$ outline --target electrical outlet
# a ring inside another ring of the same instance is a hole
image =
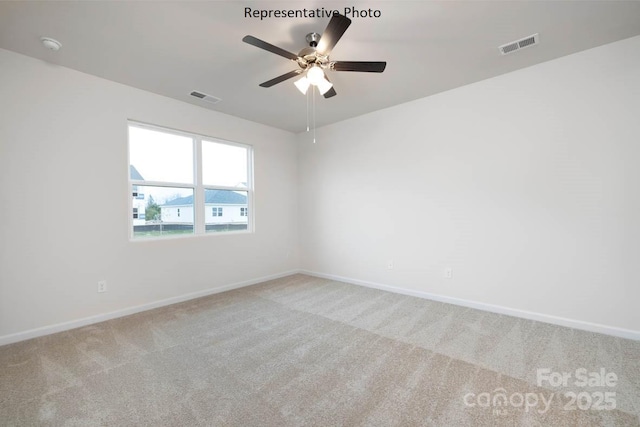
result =
[[[97,291],[98,293],[102,293],[107,291],[107,284],[106,280],[100,280],[102,281],[98,281],[97,287]]]
[[[394,268],[394,264],[393,260],[389,260],[387,266],[388,270],[393,270]]]
[[[453,277],[453,268],[451,267],[449,267],[445,269],[445,273],[444,275],[446,279],[452,279]]]

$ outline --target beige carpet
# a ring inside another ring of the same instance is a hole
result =
[[[0,425],[139,426],[419,426],[515,426],[640,426],[640,343],[420,299],[302,275],[294,276],[166,307],[62,333],[0,347]],[[581,367],[592,373],[603,368],[618,375],[615,386],[575,386],[575,371]],[[567,387],[537,387],[536,371],[539,367],[573,374]],[[597,410],[593,407],[607,407],[598,393],[615,392],[615,410]],[[572,404],[568,392],[581,397]],[[493,399],[502,394],[507,400]]]

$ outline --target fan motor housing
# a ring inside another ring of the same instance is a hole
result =
[[[315,64],[325,68],[328,62],[328,56],[322,56],[318,54],[316,49],[319,39],[320,41],[321,34],[313,32],[306,35],[306,40],[309,44],[309,47],[304,47],[298,54],[299,58],[303,59],[297,61],[299,66],[303,69],[307,69],[310,65]]]
[[[309,57],[314,56],[316,55],[316,51],[315,48],[311,47],[305,47],[307,48],[303,48],[298,54],[298,56],[305,58]]]

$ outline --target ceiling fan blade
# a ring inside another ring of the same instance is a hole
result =
[[[303,70],[294,70],[270,80],[260,84],[259,86],[267,88],[291,78],[296,76],[300,74]]]
[[[298,56],[281,48],[278,47],[249,35],[247,35],[241,40],[246,43],[268,51],[292,60],[297,60]]]
[[[338,94],[336,92],[334,87],[332,87],[322,96],[325,98],[330,98]]]
[[[324,32],[323,32],[316,48],[317,52],[322,55],[329,55],[332,50],[347,29],[351,23],[351,19],[339,14],[332,15],[332,17]]]
[[[332,69],[336,71],[342,71],[365,72],[373,72],[380,73],[384,71],[386,67],[386,62],[357,61],[336,61],[332,63]]]

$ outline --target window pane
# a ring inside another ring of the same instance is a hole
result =
[[[208,141],[202,141],[203,181],[204,185],[211,185],[233,187],[246,188],[248,179],[247,174],[247,148]]]
[[[223,232],[230,231],[247,230],[248,221],[247,208],[247,191],[215,190],[205,190],[205,226],[206,232]]]
[[[159,181],[192,184],[194,175],[193,142],[191,138],[153,130],[145,129],[134,126],[129,126],[130,179],[136,180]]]
[[[133,186],[132,191],[133,217],[133,238],[161,237],[159,236],[194,234],[194,191],[190,188],[161,187],[151,186]]]

